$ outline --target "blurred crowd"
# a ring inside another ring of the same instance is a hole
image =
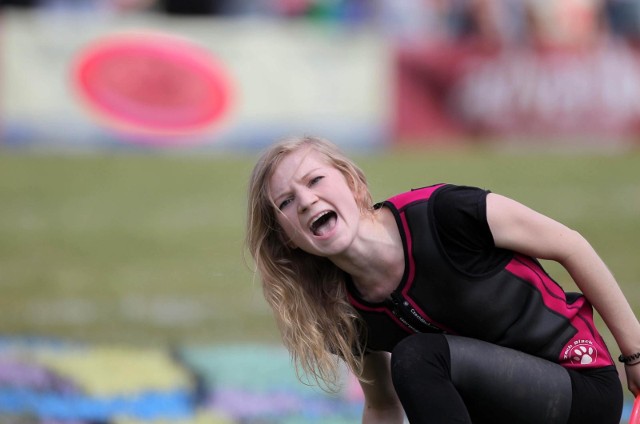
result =
[[[548,40],[556,44],[583,43],[607,35],[627,40],[636,45],[640,44],[640,0],[634,0],[0,0],[0,7],[28,7],[54,11],[72,11],[114,13],[164,13],[174,16],[259,16],[288,19],[306,19],[352,26],[373,24],[390,36],[401,42],[461,39],[468,37],[482,38],[506,44],[527,43],[534,39]]]

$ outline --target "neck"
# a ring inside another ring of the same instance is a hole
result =
[[[405,262],[404,251],[400,234],[394,216],[386,207],[374,212],[372,216],[363,217],[360,228],[359,236],[347,253],[335,258],[329,258],[340,268],[350,274],[357,288],[365,299],[371,301],[379,301],[387,297],[398,285],[403,275]]]

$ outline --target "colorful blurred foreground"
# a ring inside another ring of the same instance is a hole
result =
[[[179,349],[172,352],[158,349],[86,345],[47,340],[0,338],[0,423],[25,424],[134,424],[150,423],[195,424],[355,423],[360,421],[362,398],[352,380],[348,380],[343,393],[333,396],[302,384],[297,379],[285,349],[261,345],[244,345]]]
[[[47,340],[0,338],[0,423],[23,424],[285,424],[309,423],[342,424],[361,422],[362,394],[352,378],[346,380],[344,392],[331,397],[317,389],[302,384],[297,380],[285,349],[260,345],[199,347],[169,351],[158,349],[86,345]],[[631,402],[626,402],[621,423],[627,423],[631,412]]]

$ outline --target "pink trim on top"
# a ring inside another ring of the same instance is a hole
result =
[[[531,258],[520,255],[516,255],[505,269],[520,278],[532,284],[543,296],[543,301],[549,308],[568,319],[577,332],[565,346],[559,354],[559,363],[568,368],[590,368],[608,366],[613,364],[613,360],[602,337],[598,333],[593,320],[592,307],[584,296],[572,303],[568,304],[564,290],[535,263]]]
[[[573,318],[578,312],[585,300],[583,297],[572,304],[567,304],[566,294],[563,289],[540,268],[538,264],[528,257],[516,254],[509,264],[504,268],[509,272],[522,279],[529,282],[543,294],[543,302],[551,309],[559,313],[568,318]],[[562,311],[566,309],[566,313]]]
[[[406,236],[409,268],[406,281],[402,289],[403,298],[408,301],[420,316],[437,327],[451,334],[457,334],[457,332],[433,319],[418,306],[408,294],[414,282],[415,272],[415,263],[411,252],[413,252],[411,233],[403,209],[409,205],[417,201],[423,201],[428,200],[435,191],[446,184],[435,185],[403,193],[389,199],[399,210],[404,233]]]
[[[406,192],[399,194],[388,199],[388,201],[394,204],[398,210],[402,213],[402,209],[413,202],[418,201],[426,200],[439,188],[446,185],[445,183],[435,185],[422,188],[416,189]],[[426,198],[424,195],[425,191],[427,194]]]
[[[437,189],[445,185],[444,183],[436,185],[414,190],[396,195],[386,200],[393,204],[399,213],[404,233],[408,236],[406,237],[407,243],[406,250],[409,254],[408,262],[409,266],[405,287],[410,285],[413,281],[415,273],[415,265],[411,256],[412,246],[409,229],[402,209],[408,205],[416,201],[424,200],[429,197]],[[350,303],[359,309],[371,312],[384,313],[392,319],[401,328],[407,332],[413,334],[414,332],[397,318],[389,308],[383,305],[377,306],[369,306],[364,304],[359,301],[349,293],[347,293]],[[425,191],[428,191],[428,197],[424,196]],[[420,309],[416,308],[417,312]],[[411,302],[414,307],[416,306]]]

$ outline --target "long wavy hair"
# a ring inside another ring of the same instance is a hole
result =
[[[339,390],[340,377],[340,357],[357,377],[362,374],[364,328],[358,314],[348,301],[345,282],[346,274],[328,260],[288,246],[276,218],[280,212],[270,195],[269,180],[284,157],[300,148],[310,148],[323,155],[327,161],[345,176],[362,214],[372,213],[372,201],[365,176],[361,169],[329,141],[316,137],[305,136],[282,139],[264,152],[254,167],[249,184],[246,243],[254,261],[256,270],[261,280],[265,298],[272,309],[284,344],[290,352],[300,379],[305,375],[325,390],[332,392]]]

